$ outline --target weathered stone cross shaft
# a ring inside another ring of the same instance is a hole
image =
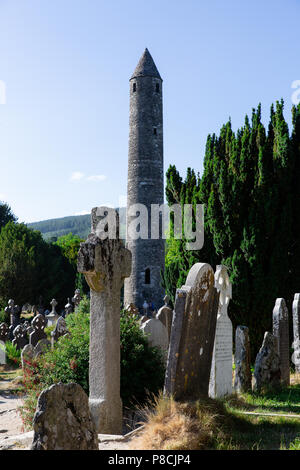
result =
[[[103,232],[99,234],[99,222],[104,218],[96,214],[104,212],[104,208],[93,208],[92,213],[92,232],[81,246],[78,255],[78,271],[84,274],[91,291],[90,345],[89,380],[89,387],[90,391],[89,400],[90,410],[99,433],[120,434],[122,430],[122,404],[120,396],[120,292],[125,278],[130,276],[131,270],[131,252],[125,248],[123,242],[119,238],[111,239],[107,238],[103,239]],[[119,225],[118,214],[115,213],[117,229]],[[105,208],[110,214],[113,209]]]

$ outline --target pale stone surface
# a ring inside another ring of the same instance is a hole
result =
[[[31,450],[98,450],[98,439],[94,423],[90,414],[88,403],[88,398],[81,386],[74,383],[64,384],[61,383],[53,385],[41,393],[39,397],[36,412],[34,416],[33,423],[34,435]]]
[[[290,385],[290,359],[289,336],[289,320],[288,311],[285,300],[282,298],[277,298],[275,304],[273,311],[273,335],[277,337],[278,341],[278,352],[280,360],[281,382],[285,385]]]
[[[56,311],[56,307],[58,304],[56,300],[54,299],[51,300],[50,304],[52,307],[52,308],[51,312],[47,315],[46,316],[47,322],[47,326],[49,327],[55,325],[59,317],[59,316]]]
[[[5,344],[4,342],[0,340],[0,364],[6,364],[6,359]]]
[[[61,336],[64,336],[68,334],[69,332],[68,333],[66,322],[64,318],[63,317],[59,317],[56,324],[55,328],[51,333],[51,344],[53,348],[54,346],[54,342],[58,340]]]
[[[265,332],[263,343],[256,358],[255,364],[254,375],[254,391],[259,391],[265,388],[274,388],[280,386],[281,379],[280,364],[280,358],[278,352],[278,338],[269,332]]]
[[[293,362],[295,365],[295,371],[300,374],[300,294],[296,293],[294,297],[293,306],[292,304],[293,318],[293,348],[294,350],[292,360],[293,358]]]
[[[119,222],[117,213],[113,214],[117,221],[117,239],[100,239],[105,233],[98,233],[98,225],[103,219],[96,214],[105,212],[112,213],[110,208],[93,208],[92,213],[92,231],[85,243],[82,243],[78,254],[78,271],[83,273],[91,289],[90,349],[89,382],[90,390],[89,403],[91,412],[98,432],[109,434],[120,434],[122,429],[122,405],[120,395],[120,294],[124,279],[130,275],[131,269],[131,252],[124,247],[123,243],[119,238]]]
[[[216,268],[215,277],[215,287],[220,294],[215,337],[211,371],[209,389],[209,396],[212,398],[219,398],[232,394],[232,365],[233,343],[232,336],[233,332],[232,327],[232,323],[228,316],[227,311],[230,299],[232,298],[232,288],[226,266],[222,265],[218,265]]]
[[[236,330],[235,341],[235,373],[234,388],[236,392],[242,393],[251,391],[252,386],[251,361],[250,349],[249,330],[246,326],[238,326]]]
[[[165,302],[164,306],[159,309],[157,314],[156,315],[156,319],[160,320],[166,328],[168,333],[168,342],[170,341],[171,331],[172,322],[173,316],[173,311],[168,305],[169,300],[168,296],[165,296],[164,300]]]
[[[174,395],[176,399],[198,399],[201,395],[208,397],[208,392],[212,357],[214,342],[219,299],[219,295],[214,284],[214,272],[210,265],[203,263],[196,263],[190,270],[185,284],[181,289],[177,289],[171,334],[165,383],[165,393]]]
[[[168,347],[169,346],[168,333],[166,328],[161,321],[155,318],[151,318],[144,322],[142,324],[140,328],[147,337],[150,347],[156,347],[160,349],[163,355],[165,363],[167,359]]]
[[[27,362],[31,363],[35,356],[35,347],[30,344],[26,344],[22,350],[21,354],[21,358],[22,368],[24,369],[26,365],[26,361]]]

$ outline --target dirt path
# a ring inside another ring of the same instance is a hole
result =
[[[6,437],[13,435],[19,434],[22,432],[23,424],[20,416],[18,412],[17,413],[17,408],[22,405],[22,399],[8,391],[0,391],[0,439],[2,440]],[[4,382],[0,382],[0,388],[3,383]]]

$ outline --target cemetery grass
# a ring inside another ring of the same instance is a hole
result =
[[[146,417],[146,424],[142,433],[131,442],[131,449],[172,450],[200,450],[204,449],[227,450],[300,450],[300,380],[293,377],[291,387],[275,391],[268,391],[260,395],[252,393],[232,396],[223,400],[206,399],[195,402],[178,403],[172,400],[161,396],[145,411]],[[279,416],[268,416],[246,415],[242,413],[246,412],[275,413]],[[299,414],[299,418],[284,417],[285,414]]]

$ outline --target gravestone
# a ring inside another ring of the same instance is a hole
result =
[[[68,334],[69,332],[68,333],[66,322],[64,318],[63,317],[59,317],[59,318],[57,321],[55,328],[51,333],[51,344],[53,348],[54,346],[54,342],[58,340],[61,336],[64,336]]]
[[[232,298],[232,288],[226,266],[219,265],[216,267],[215,278],[215,287],[220,294],[215,337],[213,354],[211,371],[209,389],[209,396],[212,398],[219,398],[232,394],[232,364],[233,344],[232,335],[233,333],[231,320],[229,319],[227,311],[230,299]]]
[[[296,373],[300,373],[300,294],[296,293],[294,297],[293,306],[292,304],[293,318],[293,348],[294,350],[292,358],[295,365],[295,371]]]
[[[160,349],[163,355],[165,362],[167,361],[168,348],[169,344],[168,336],[168,332],[166,328],[161,321],[155,318],[151,318],[141,324],[140,328],[146,336],[149,344],[152,347],[156,347]]]
[[[51,312],[47,315],[46,316],[47,322],[47,326],[49,327],[55,325],[59,317],[58,313],[56,311],[56,307],[58,304],[56,300],[54,299],[51,300],[50,304],[52,307],[52,308]]]
[[[15,304],[13,299],[8,300],[8,305],[5,309],[5,312],[9,314],[10,316],[9,338],[12,342],[14,338],[15,337],[13,333],[15,329],[20,323],[20,310],[19,306]]]
[[[289,325],[288,310],[284,298],[277,298],[275,304],[273,311],[273,335],[277,337],[278,341],[278,351],[280,360],[281,380],[282,384],[288,386],[290,383],[290,360],[289,337]]]
[[[34,348],[31,344],[27,344],[27,346],[26,344],[22,350],[21,355],[22,370],[23,368],[23,371],[26,367],[27,363],[30,364],[31,364],[35,356],[35,352]]]
[[[70,301],[70,298],[66,299],[68,300],[67,304],[65,306],[65,317],[66,317],[73,312],[73,306]]]
[[[36,412],[34,416],[33,423],[34,435],[31,450],[98,450],[98,438],[94,424],[89,411],[88,401],[88,397],[80,385],[74,383],[64,384],[60,383],[53,385],[42,392],[39,397]]]
[[[98,432],[107,434],[119,434],[122,430],[122,404],[120,396],[120,294],[124,279],[130,275],[131,269],[131,252],[124,247],[123,242],[119,238],[119,217],[117,212],[109,208],[93,208],[92,213],[92,232],[84,243],[81,243],[78,255],[78,271],[84,274],[91,291],[89,382],[90,391],[89,402],[92,415]],[[101,227],[102,215],[106,212],[116,222],[115,238],[104,237],[108,234]]]
[[[173,315],[173,311],[168,305],[169,301],[169,297],[165,295],[164,300],[165,304],[159,309],[157,314],[156,315],[156,319],[160,320],[166,328],[168,333],[168,342],[170,341],[171,331],[172,321]]]
[[[34,356],[35,358],[38,357],[43,354],[49,350],[51,346],[51,342],[48,339],[44,338],[39,340],[34,349]]]
[[[44,315],[40,314],[37,314],[33,319],[31,323],[33,330],[30,334],[29,337],[29,344],[31,344],[34,348],[40,339],[45,339],[47,338],[46,332],[45,334],[44,329],[47,325],[47,320]]]
[[[2,365],[6,364],[6,359],[5,342],[1,340],[0,341],[0,365]]]
[[[280,359],[278,352],[278,338],[269,332],[265,332],[263,343],[256,358],[254,370],[254,384],[253,389],[255,392],[259,392],[263,389],[275,388],[279,387],[281,382]]]
[[[252,385],[251,363],[250,346],[249,333],[249,329],[245,326],[238,326],[236,330],[235,341],[235,373],[234,388],[236,392],[241,393],[247,392],[251,391]]]
[[[28,344],[28,340],[26,328],[27,327],[22,324],[20,324],[14,329],[13,334],[14,338],[12,342],[12,343],[18,350],[22,350],[25,345]]]
[[[9,340],[9,328],[7,324],[3,322],[3,323],[0,324],[0,341],[1,341],[5,342]]]
[[[76,288],[75,293],[72,299],[73,302],[75,307],[74,310],[75,314],[76,312],[78,307],[82,299],[81,296],[80,291],[81,290],[77,289]]]
[[[196,263],[191,268],[187,277],[186,284],[176,291],[176,296],[171,333],[164,392],[173,395],[177,400],[188,399],[197,399],[201,396],[208,397],[208,392],[211,366],[219,299],[219,294],[215,288],[214,273],[210,265],[203,263]]]

